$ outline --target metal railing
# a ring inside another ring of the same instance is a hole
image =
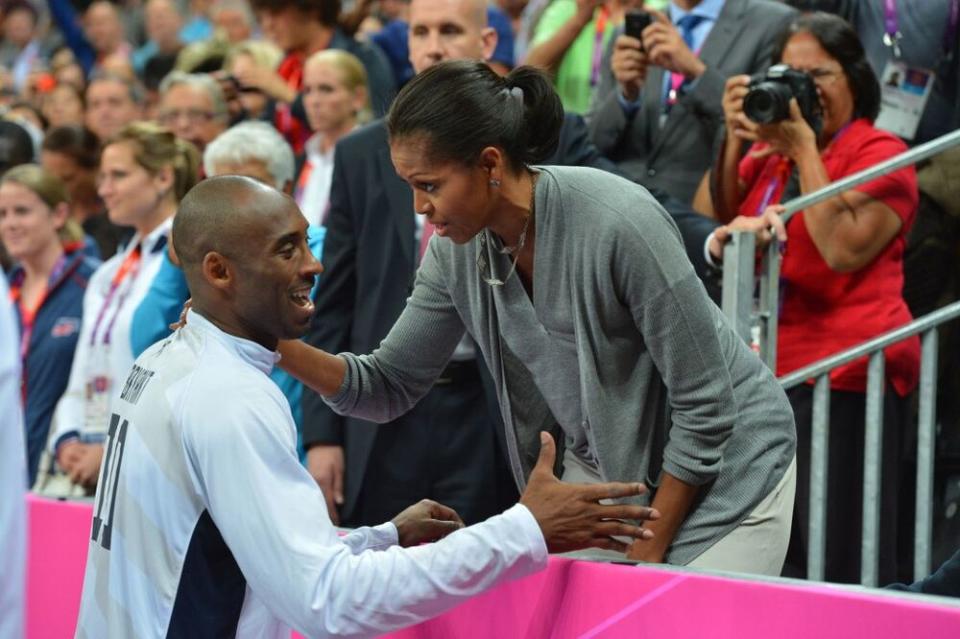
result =
[[[825,549],[830,386],[829,375],[833,369],[864,357],[869,357],[866,400],[861,568],[861,584],[876,586],[878,577],[883,400],[885,381],[884,348],[915,335],[923,335],[919,398],[914,578],[919,579],[930,574],[931,559],[933,480],[937,374],[937,326],[960,316],[960,301],[904,326],[840,353],[809,365],[780,379],[784,390],[814,380],[812,420],[808,578],[823,580]],[[777,318],[779,305],[780,245],[774,238],[765,251],[760,272],[759,297],[755,310],[755,241],[752,233],[736,232],[724,249],[722,308],[738,334],[749,342],[756,331],[760,357],[771,369],[776,370]],[[784,223],[797,212],[864,183],[920,161],[960,144],[960,129],[806,195],[785,202]]]
[[[866,402],[866,426],[864,452],[864,494],[861,559],[861,584],[871,586],[877,585],[877,568],[879,552],[879,508],[885,359],[883,349],[915,335],[921,335],[921,360],[919,398],[915,538],[914,547],[914,580],[930,574],[932,529],[933,469],[937,375],[937,361],[938,325],[960,317],[960,302],[955,302],[908,324],[841,353],[824,359],[779,379],[785,390],[811,380],[815,381],[813,397],[808,578],[823,580],[826,519],[828,439],[829,426],[830,371],[864,357],[869,357]]]

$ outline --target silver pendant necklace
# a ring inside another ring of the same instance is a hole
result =
[[[526,237],[530,222],[533,218],[534,214],[535,196],[535,191],[538,174],[534,172],[531,176],[532,187],[531,190],[530,213],[527,217],[520,234],[516,245],[508,246],[505,245],[497,249],[501,254],[513,256],[513,261],[511,267],[506,276],[503,280],[492,276],[482,276],[484,281],[491,286],[503,286],[505,282],[515,272],[520,254],[525,245]],[[482,265],[478,264],[483,271]],[[489,274],[489,267],[487,271]]]

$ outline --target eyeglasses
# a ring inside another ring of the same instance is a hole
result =
[[[186,110],[175,110],[161,111],[158,116],[158,119],[161,124],[168,125],[178,122],[182,119],[186,119],[190,124],[203,124],[208,122],[214,118],[216,114],[210,111],[194,109],[188,109]]]
[[[810,70],[807,72],[818,86],[822,87],[826,87],[834,83],[843,71],[820,68],[816,68]]]

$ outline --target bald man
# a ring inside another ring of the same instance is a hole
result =
[[[201,182],[182,200],[172,234],[194,301],[185,326],[138,358],[125,384],[112,421],[97,492],[77,637],[288,637],[291,628],[307,636],[371,636],[423,621],[501,582],[530,574],[545,566],[547,552],[594,546],[624,549],[611,535],[650,538],[650,532],[615,520],[656,518],[657,513],[638,506],[598,504],[598,500],[640,494],[640,484],[569,485],[552,476],[555,449],[545,433],[540,459],[519,505],[472,528],[463,528],[456,512],[433,502],[420,502],[385,524],[337,537],[317,485],[297,461],[295,427],[284,396],[269,378],[279,340],[297,338],[307,329],[313,308],[308,295],[321,268],[306,244],[307,222],[291,198],[250,178],[226,175]]]

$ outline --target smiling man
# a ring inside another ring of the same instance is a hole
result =
[[[634,483],[580,486],[561,483],[552,474],[555,447],[545,434],[538,463],[520,505],[466,530],[454,510],[423,500],[385,524],[337,537],[319,489],[297,460],[295,427],[286,400],[267,375],[277,360],[277,340],[297,338],[305,331],[314,309],[308,294],[321,268],[306,244],[307,223],[291,198],[250,178],[226,175],[201,182],[182,201],[172,232],[194,302],[186,326],[139,357],[126,381],[111,426],[96,498],[77,637],[289,637],[290,627],[307,636],[372,636],[428,619],[497,584],[544,568],[547,552],[594,546],[623,547],[611,535],[651,538],[650,532],[616,520],[656,518],[655,510],[630,505],[601,505],[598,500],[642,494],[644,486]]]

